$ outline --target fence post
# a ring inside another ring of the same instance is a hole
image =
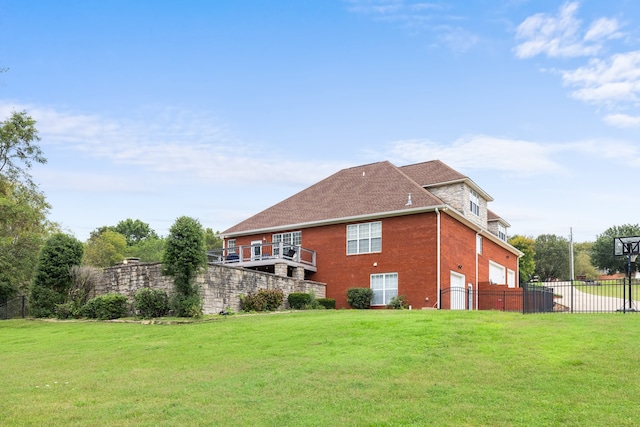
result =
[[[570,282],[571,290],[571,313],[575,312],[574,311],[574,279],[572,278]]]
[[[21,309],[22,315],[23,320],[26,316],[25,314],[26,304],[26,296],[24,295],[22,295],[22,311]]]

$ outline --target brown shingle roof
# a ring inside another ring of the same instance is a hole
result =
[[[398,168],[401,170],[420,185],[423,186],[432,186],[437,184],[468,179],[468,177],[456,171],[439,160],[435,160],[431,161],[404,166]]]
[[[222,234],[240,233],[249,231],[297,225],[372,214],[391,212],[406,209],[440,206],[444,203],[403,172],[403,168],[399,168],[386,161],[342,170],[273,206],[224,231]],[[407,205],[409,194],[411,194],[411,205]]]

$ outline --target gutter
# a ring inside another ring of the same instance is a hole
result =
[[[441,221],[440,210],[436,206],[435,210],[437,218],[437,300],[436,307],[441,310],[441,303],[440,299],[441,293]]]

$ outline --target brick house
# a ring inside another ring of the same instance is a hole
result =
[[[371,287],[374,291],[373,308],[383,308],[394,295],[405,295],[412,308],[475,309],[482,308],[478,291],[485,289],[516,289],[518,281],[518,259],[521,253],[506,242],[509,224],[486,207],[493,199],[473,181],[440,161],[434,161],[398,167],[386,161],[344,169],[221,233],[224,240],[224,249],[216,255],[215,261],[300,278],[326,283],[326,297],[336,299],[337,308],[347,308],[346,290],[351,287]]]

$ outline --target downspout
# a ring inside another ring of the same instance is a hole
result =
[[[478,253],[478,238],[481,237],[481,233],[479,230],[477,233],[476,231],[475,253],[475,297],[476,295],[475,302],[475,309],[478,310],[479,308],[479,292],[478,288],[479,284],[478,277],[478,269],[479,271],[478,264],[479,264],[478,259],[479,254]]]
[[[441,293],[441,224],[440,211],[436,206],[435,210],[437,217],[437,303],[436,307],[441,310],[441,303],[440,299]]]

